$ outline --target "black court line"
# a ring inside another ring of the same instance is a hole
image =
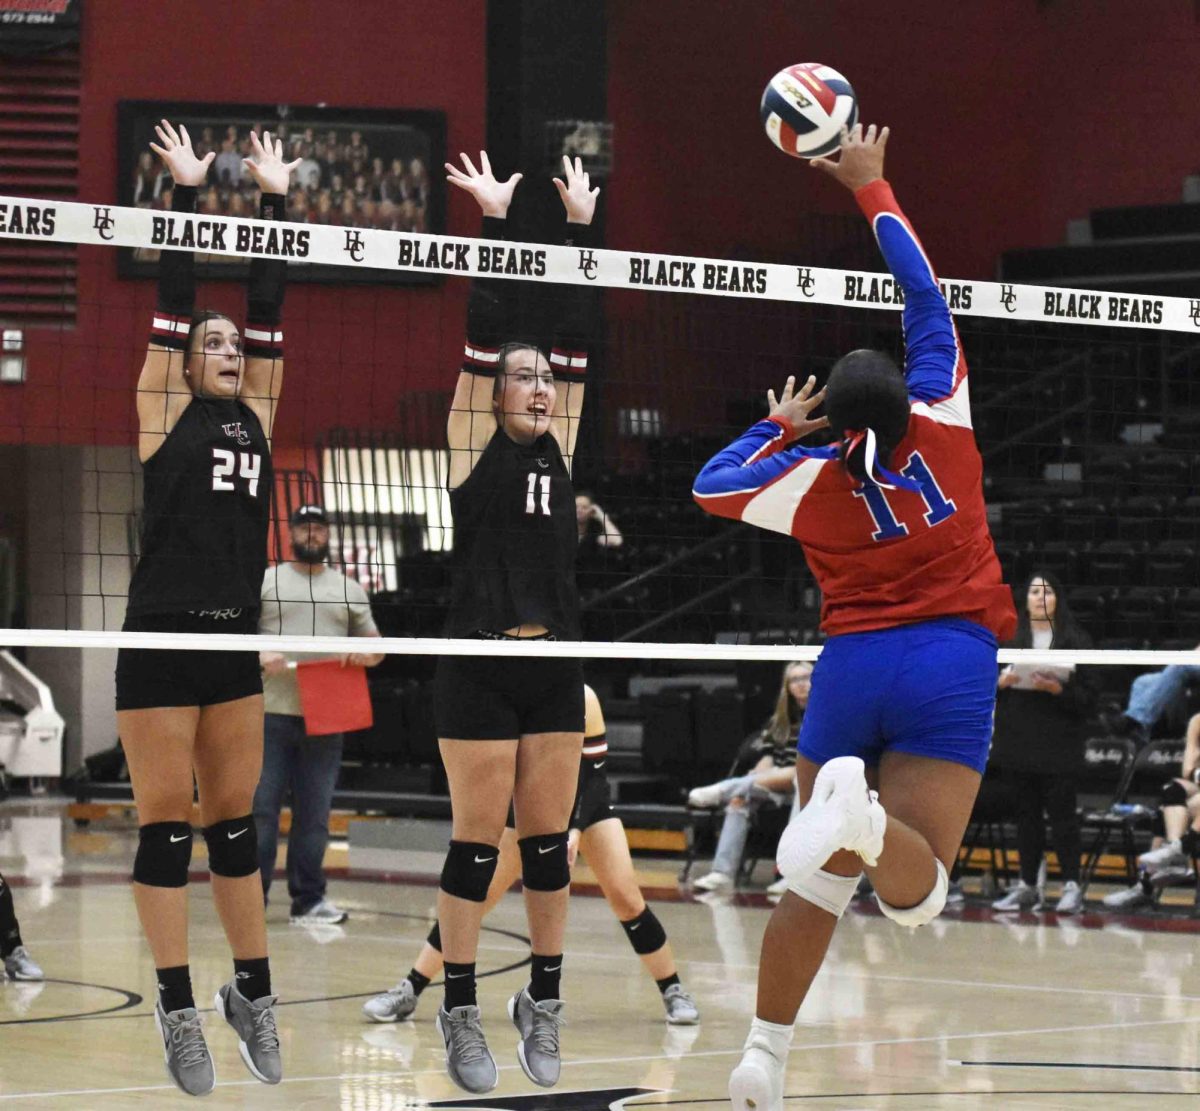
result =
[[[43,983],[59,983],[98,988],[119,993],[127,997],[124,1003],[98,1011],[0,1021],[0,1026],[27,1024],[121,1018],[150,1018],[154,1012],[121,1013],[145,1001],[140,994],[120,988],[61,980],[46,979]],[[367,998],[387,989],[382,988],[346,994],[280,1001],[277,1006],[293,1006]],[[476,980],[493,977],[531,965],[531,954],[522,959],[498,968],[476,973]],[[480,930],[503,936],[530,946],[531,940],[525,935],[498,927],[488,926],[485,922]],[[427,921],[426,916],[381,910],[365,909],[359,913]],[[199,1013],[213,1013],[213,1008],[197,1008]],[[429,986],[441,986],[445,981],[433,981]]]
[[[0,1020],[0,1026],[43,1023],[114,1016],[118,1012],[124,1011],[143,1003],[144,997],[139,994],[122,988],[106,985],[47,978],[41,981],[21,981],[28,983],[61,984],[99,990],[114,993],[124,997],[123,1001],[112,1006],[95,1011],[73,1013],[62,1015],[16,1019]]]
[[[1178,1098],[1192,1093],[1177,1090],[1083,1089],[1010,1089],[983,1091],[977,1089],[913,1091],[867,1091],[793,1095],[783,1095],[784,1101],[806,1101],[872,1099],[925,1099],[963,1096],[981,1100],[987,1098],[1001,1098],[1013,1095],[1045,1095],[1063,1097],[1078,1096],[1089,1097],[1103,1095],[1132,1095],[1139,1098],[1158,1096]],[[625,1108],[651,1108],[675,1105],[730,1104],[726,1096],[718,1098],[700,1098],[625,1103]]]
[[[950,1063],[965,1067],[1032,1068],[1146,1071],[1180,1073],[1200,1073],[1200,1066],[1178,1066],[1124,1063],[1095,1063],[1028,1061],[976,1061],[958,1060]]]

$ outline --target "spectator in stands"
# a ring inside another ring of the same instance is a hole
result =
[[[1180,777],[1171,780],[1163,787],[1160,810],[1165,836],[1162,842],[1137,858],[1141,875],[1133,886],[1108,894],[1103,900],[1105,907],[1126,909],[1152,901],[1152,887],[1165,885],[1173,880],[1184,879],[1190,874],[1191,860],[1200,848],[1200,713],[1189,720]]]
[[[795,661],[785,668],[775,711],[762,730],[743,745],[734,764],[734,776],[711,785],[694,788],[689,795],[687,805],[698,808],[725,806],[725,815],[711,871],[693,883],[693,887],[709,891],[727,890],[733,886],[749,832],[750,816],[761,808],[789,806],[795,789],[796,740],[811,686],[812,663]],[[748,763],[752,764],[750,770],[737,774]]]
[[[216,157],[213,168],[217,182],[226,185],[236,185],[241,181],[244,171],[242,160],[243,156],[239,150],[235,133],[233,137],[227,136],[222,140],[220,153]]]
[[[1187,686],[1200,682],[1200,666],[1172,665],[1162,670],[1141,675],[1132,682],[1127,708],[1110,724],[1117,735],[1130,737],[1140,746],[1149,740],[1157,723],[1173,709],[1180,711],[1184,709]]]
[[[624,542],[624,537],[613,521],[595,501],[589,492],[577,492],[575,501],[580,557],[584,559],[592,552],[588,549],[620,547]]]
[[[1096,693],[1085,671],[1069,667],[1038,665],[1009,665],[1000,675],[990,765],[999,770],[1015,807],[1020,868],[1020,883],[992,905],[996,910],[1030,910],[1042,904],[1044,895],[1037,881],[1045,847],[1046,816],[1050,821],[1064,887],[1055,908],[1058,914],[1077,914],[1084,906],[1079,884],[1081,847],[1075,788],[1082,769],[1088,720],[1094,708]],[[1090,637],[1073,621],[1061,583],[1052,575],[1038,570],[1029,581],[1013,647],[1062,649],[1091,647]]]
[[[292,922],[302,924],[336,924],[345,920],[348,914],[327,899],[323,861],[328,842],[328,818],[341,763],[343,734],[311,736],[307,733],[294,667],[282,652],[262,652],[260,658],[264,674],[265,733],[262,772],[253,803],[264,897],[268,894],[274,873],[281,807],[290,789],[293,817],[288,841],[287,872]],[[379,636],[363,586],[328,566],[329,534],[327,516],[319,505],[297,507],[290,519],[293,559],[268,569],[263,581],[259,631],[263,635]],[[351,653],[342,660],[345,666],[375,667],[384,657],[380,653]]]
[[[148,150],[139,156],[134,176],[133,197],[133,205],[140,207],[149,207],[159,198],[164,186],[170,181],[169,176],[156,165],[153,155]]]

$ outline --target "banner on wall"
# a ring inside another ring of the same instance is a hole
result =
[[[82,0],[0,0],[0,54],[12,57],[35,55],[80,42]]]

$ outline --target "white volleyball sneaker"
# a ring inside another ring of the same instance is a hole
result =
[[[782,876],[790,882],[806,878],[816,872],[835,851],[842,849],[857,853],[868,866],[874,866],[882,849],[887,815],[879,803],[877,793],[867,788],[864,762],[858,757],[838,757],[823,765],[815,780],[811,798],[784,831],[777,849],[777,867]]]
[[[755,1017],[744,1047],[742,1059],[730,1075],[729,1094],[733,1111],[783,1111],[783,1089],[786,1064],[793,1028],[765,1022]]]

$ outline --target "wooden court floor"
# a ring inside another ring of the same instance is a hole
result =
[[[757,951],[770,909],[764,898],[681,897],[667,865],[647,875],[685,978],[704,1014],[699,1028],[667,1028],[656,988],[642,970],[604,901],[585,891],[573,901],[564,980],[568,1008],[562,1083],[550,1093],[533,1087],[520,1072],[504,1002],[524,981],[527,955],[521,898],[510,894],[488,921],[480,953],[480,998],[502,1081],[494,1094],[469,1099],[446,1079],[433,1016],[441,991],[429,988],[412,1022],[371,1025],[360,1016],[361,1001],[404,975],[430,923],[434,887],[338,871],[329,893],[353,915],[345,926],[311,930],[287,924],[286,901],[269,909],[274,981],[279,993],[286,1080],[274,1089],[259,1083],[242,1067],[231,1032],[209,1012],[207,1029],[219,1079],[206,1107],[379,1111],[445,1105],[527,1111],[602,1111],[610,1106],[720,1109],[753,1010]],[[787,1076],[787,1106],[797,1108],[1200,1108],[1200,924],[1179,918],[1116,918],[1095,911],[1074,922],[1033,914],[1003,920],[970,905],[911,935],[864,907],[847,913],[814,991],[801,1012]],[[75,830],[51,804],[30,808],[0,807],[0,868],[13,885],[25,940],[49,976],[44,984],[0,983],[0,1111],[11,1108],[169,1108],[189,1103],[167,1080],[150,1012],[155,982],[125,881],[135,839],[128,829]],[[229,975],[229,961],[206,882],[193,884],[193,983],[202,1004]]]

